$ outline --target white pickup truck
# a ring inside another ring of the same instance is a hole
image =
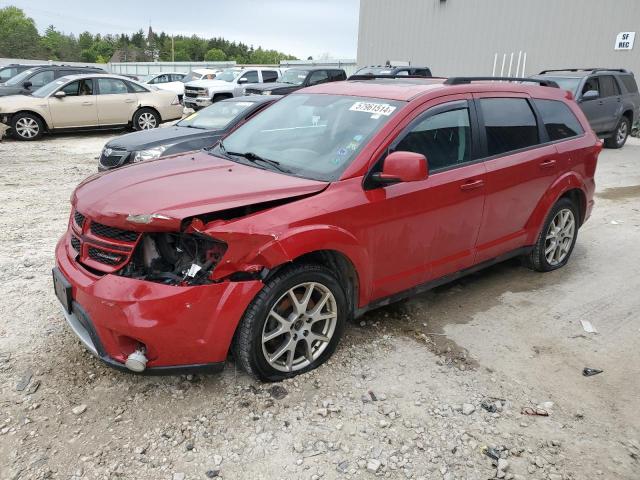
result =
[[[196,110],[200,109],[220,100],[244,95],[244,89],[247,84],[276,82],[280,78],[281,72],[278,68],[235,67],[226,69],[212,80],[200,80],[189,82],[185,84],[185,91],[183,99],[184,106]]]

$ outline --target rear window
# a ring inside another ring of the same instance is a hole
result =
[[[480,104],[485,126],[487,140],[488,156],[492,156],[533,146],[539,143],[538,129],[535,116],[527,100],[519,98],[486,98],[480,100]]]
[[[607,97],[616,96],[620,94],[620,90],[616,81],[612,75],[605,75],[599,77],[601,91],[600,93],[602,97]]]
[[[620,75],[619,78],[622,82],[626,89],[629,93],[636,93],[638,92],[638,88],[637,84],[633,75]]]
[[[550,140],[554,141],[574,137],[582,134],[584,131],[578,120],[568,106],[561,101],[549,100],[535,99],[534,102],[541,116]]]

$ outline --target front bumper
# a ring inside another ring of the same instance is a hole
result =
[[[210,105],[213,103],[211,99],[212,98],[199,96],[200,97],[183,97],[183,102],[186,107],[193,105],[200,107],[205,107]]]
[[[97,276],[84,269],[75,259],[75,252],[69,248],[68,232],[61,239],[56,248],[56,267],[71,285],[72,306],[70,314],[65,311],[65,317],[71,328],[90,352],[111,366],[124,370],[126,358],[142,343],[149,359],[145,373],[173,373],[189,371],[218,371],[224,364],[235,329],[250,302],[262,287],[261,281],[230,282],[188,287],[178,287],[127,278],[112,274]]]

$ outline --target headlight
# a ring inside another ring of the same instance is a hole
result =
[[[176,95],[171,103],[171,105],[178,105],[180,104],[178,96]]]
[[[272,91],[266,90],[268,91],[263,91],[262,94],[265,95],[271,95],[272,93]]]
[[[160,146],[153,148],[139,151],[135,152],[133,159],[133,163],[138,162],[155,159],[160,157],[164,151],[169,147],[167,146]]]

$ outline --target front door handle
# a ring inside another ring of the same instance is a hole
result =
[[[483,187],[484,185],[484,181],[482,180],[476,180],[474,181],[470,181],[461,185],[460,188],[463,191],[468,191],[478,189]]]
[[[87,101],[86,102],[82,102],[82,105],[85,106],[89,106],[93,105],[93,102]]]
[[[127,99],[126,98],[125,103],[133,103],[137,100],[131,99]]]
[[[545,169],[554,167],[556,164],[556,160],[552,160],[554,159],[550,160],[546,160],[539,164],[540,168]]]

